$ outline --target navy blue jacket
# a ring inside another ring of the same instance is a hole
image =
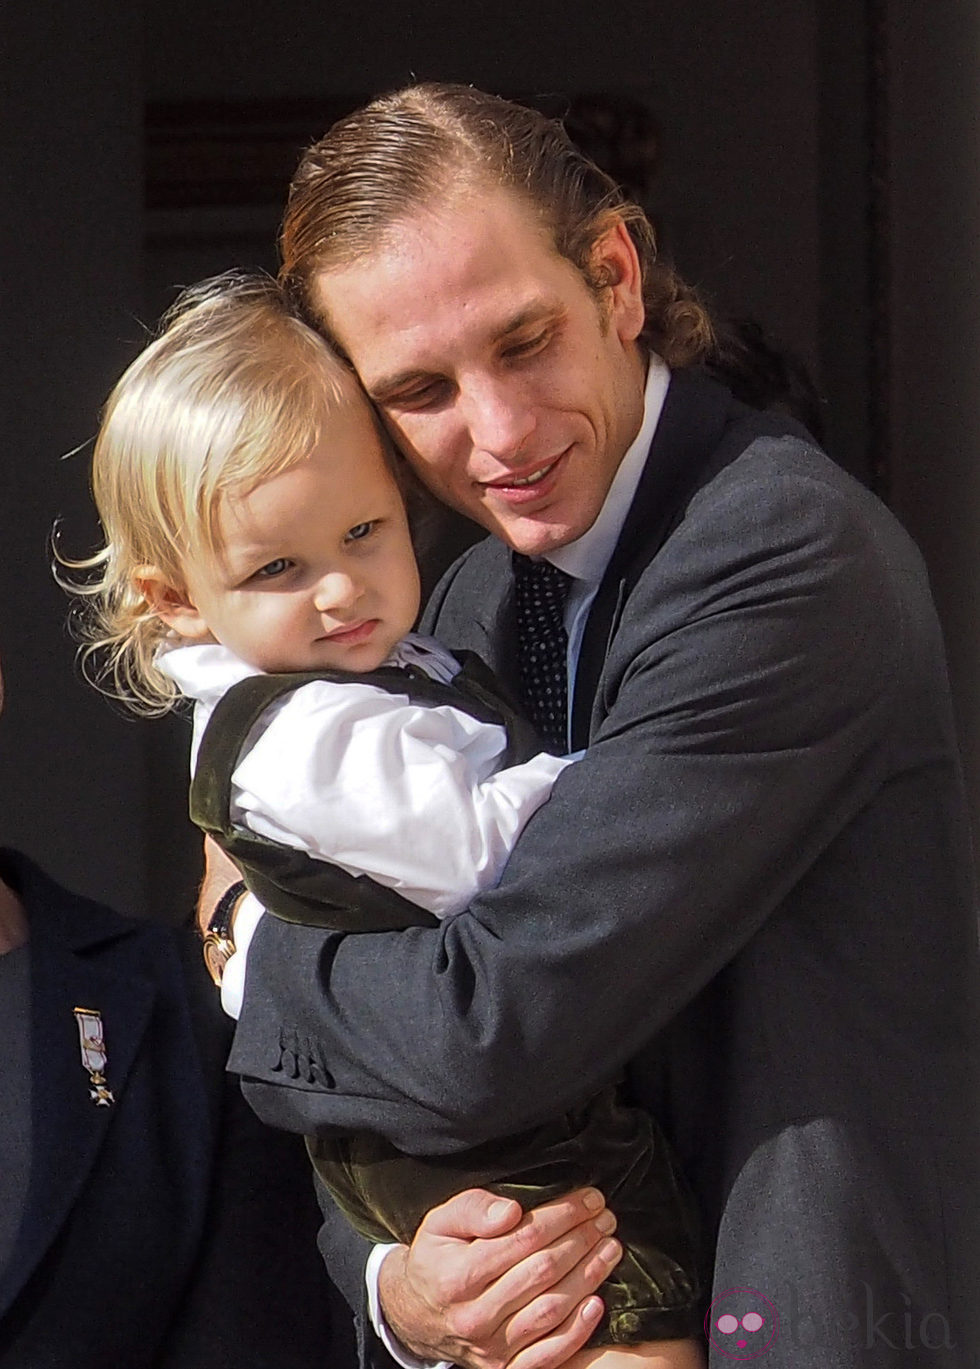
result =
[[[0,853],[0,871],[23,898],[30,925],[32,1116],[23,1120],[24,1145],[31,1147],[31,1177],[20,1231],[0,1284],[0,1366],[4,1369],[217,1369],[248,1363],[250,1369],[300,1369],[346,1362],[343,1319],[330,1345],[330,1286],[315,1249],[317,1217],[305,1151],[297,1139],[258,1125],[223,1069],[229,1033],[191,935],[132,920],[59,887],[22,856]],[[81,1057],[74,1007],[96,1009],[102,1016],[107,1058],[106,1079],[115,1101],[110,1107],[95,1106]],[[282,1318],[285,1300],[297,1300],[303,1312]]]

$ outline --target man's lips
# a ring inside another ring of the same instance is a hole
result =
[[[371,637],[378,623],[377,619],[359,620],[353,624],[340,626],[325,634],[321,640],[327,640],[335,643],[354,644],[365,641]]]
[[[482,483],[483,489],[495,497],[504,499],[509,503],[531,502],[551,493],[556,482],[558,472],[567,454],[567,449],[557,456],[517,472]]]

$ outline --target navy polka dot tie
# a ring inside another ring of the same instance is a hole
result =
[[[515,581],[515,601],[518,635],[518,666],[524,709],[550,751],[562,755],[567,752],[567,636],[564,624],[564,613],[571,577],[549,562],[515,554],[513,558]]]

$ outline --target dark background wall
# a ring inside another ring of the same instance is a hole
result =
[[[9,694],[0,740],[0,838],[37,853],[64,880],[132,910],[176,919],[188,908],[194,880],[194,843],[183,817],[186,730],[182,724],[125,720],[78,680],[64,627],[65,601],[48,576],[47,535],[60,516],[69,548],[85,551],[95,536],[86,502],[87,445],[107,390],[177,286],[233,264],[275,265],[274,240],[283,190],[298,152],[345,103],[415,78],[450,78],[559,105],[594,94],[635,103],[651,121],[657,150],[646,195],[667,249],[721,311],[752,316],[804,359],[823,396],[829,450],[887,497],[925,550],[944,620],[971,793],[980,814],[980,624],[978,612],[980,286],[975,283],[980,113],[980,18],[968,0],[927,7],[910,0],[703,1],[696,6],[626,0],[451,5],[443,0],[368,0],[358,5],[175,0],[152,6],[36,0],[0,16],[3,86],[3,459],[0,475],[0,647]]]

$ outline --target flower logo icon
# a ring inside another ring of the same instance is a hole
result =
[[[705,1331],[712,1346],[734,1361],[746,1362],[763,1356],[775,1341],[779,1328],[779,1314],[774,1304],[757,1290],[746,1288],[735,1288],[726,1291],[714,1299],[705,1318]]]

